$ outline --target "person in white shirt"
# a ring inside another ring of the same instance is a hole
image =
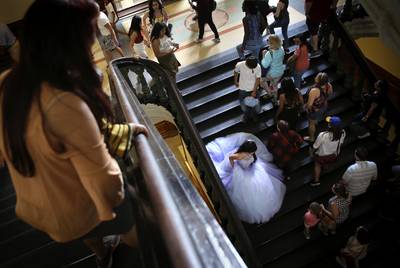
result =
[[[342,178],[346,185],[347,191],[354,197],[362,194],[366,192],[371,182],[376,180],[378,174],[377,169],[377,165],[373,162],[367,161],[368,153],[367,149],[364,147],[358,147],[355,151],[355,157],[356,163],[348,167],[344,174],[343,174]]]
[[[235,85],[239,88],[239,99],[241,108],[244,113],[244,122],[250,119],[257,120],[257,115],[260,109],[259,102],[257,98],[257,90],[260,84],[261,72],[261,68],[256,57],[250,56],[244,61],[238,62],[235,67],[234,72],[234,81]],[[247,98],[251,96],[252,98]]]
[[[122,58],[124,55],[122,50],[119,46],[119,41],[118,41],[114,30],[107,16],[104,12],[100,11],[99,17],[98,17],[97,21],[97,25],[100,31],[99,42],[104,52],[107,62],[109,62],[112,58],[112,51],[116,50]]]
[[[319,186],[320,184],[319,180],[321,173],[323,167],[328,164],[333,163],[337,160],[337,157],[340,153],[340,148],[344,141],[346,135],[345,131],[341,128],[341,119],[336,116],[328,116],[325,121],[328,122],[328,130],[320,133],[317,138],[313,145],[313,149],[315,150],[314,163],[314,180],[309,184],[312,186]]]

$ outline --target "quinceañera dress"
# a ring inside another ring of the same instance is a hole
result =
[[[282,172],[271,162],[273,157],[262,142],[255,136],[249,133],[241,132],[218,138],[207,144],[206,148],[226,189],[237,212],[240,219],[249,223],[259,223],[266,222],[275,214],[279,211],[285,194],[286,187],[281,181],[283,178]],[[246,159],[238,160],[234,161],[234,166],[232,167],[229,161],[229,156],[236,152],[240,145],[247,140],[251,140],[255,142],[257,146],[256,156],[257,160],[253,163],[254,160],[253,155]]]

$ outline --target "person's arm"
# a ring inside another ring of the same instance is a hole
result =
[[[320,132],[322,133],[319,133],[316,140],[315,141],[313,145],[313,149],[315,149],[315,150],[319,148],[321,146],[322,142],[322,136],[324,133],[325,132]]]
[[[343,183],[344,182],[347,184],[350,180],[352,176],[351,174],[351,170],[350,167],[349,167],[342,176]]]
[[[378,106],[379,105],[375,102],[373,102],[373,104],[372,102],[368,111],[364,117],[363,116],[362,121],[367,122],[369,118],[373,113]]]
[[[305,11],[305,16],[308,17],[309,17],[309,13],[311,9],[312,5],[312,1],[308,0],[306,0],[305,3],[304,7]]]
[[[238,80],[239,76],[239,71],[238,73],[235,69],[234,74],[234,83],[236,87],[239,87],[239,78]]]
[[[166,23],[167,23],[167,22],[169,18],[167,13],[164,7],[161,11],[161,12],[163,16],[163,22]]]
[[[285,96],[284,94],[280,94],[279,99],[279,107],[275,116],[275,117],[277,120],[279,116],[282,112],[284,108],[285,102]]]
[[[277,5],[276,11],[274,15],[275,18],[279,18],[279,16],[284,7],[284,4],[282,2],[278,2]]]
[[[273,52],[270,51],[264,51],[263,60],[262,58],[261,64],[264,68],[268,68],[270,65],[272,61],[271,53]]]
[[[260,82],[260,77],[256,78],[254,86],[252,93],[251,92],[252,97],[256,98],[257,94],[257,89],[259,88]]]
[[[120,46],[114,30],[111,24],[109,23],[107,23],[103,26],[108,29],[112,37],[112,38],[116,45],[117,46],[119,47]]]
[[[130,37],[130,41],[129,44],[131,48],[133,48],[135,43],[135,40],[138,35],[135,31],[133,31]]]
[[[339,215],[339,211],[336,205],[337,204],[331,203],[329,205],[329,210],[325,208],[323,204],[321,204],[321,208],[324,213],[328,215],[331,219],[336,219],[338,216]]]
[[[249,31],[249,27],[247,22],[247,18],[245,16],[242,20],[242,23],[244,31],[243,39],[242,44],[242,50],[244,50],[244,47],[246,42],[248,38]]]
[[[147,21],[149,18],[149,12],[147,12],[143,15],[142,20],[142,28],[144,33],[147,40],[151,40],[150,35],[151,33],[149,31]]]
[[[260,85],[261,77],[261,68],[257,63],[257,67],[255,69],[255,76],[256,78],[254,86],[252,93],[252,95],[255,99],[257,95],[257,91]]]
[[[315,99],[316,99],[317,89],[318,88],[312,88],[310,91],[308,98],[308,100],[306,106],[307,111],[311,111],[311,109]]]
[[[114,208],[120,204],[124,197],[124,192],[122,174],[117,162],[113,159],[109,153],[99,127],[88,105],[79,97],[71,93],[62,93],[53,98],[56,99],[42,104],[44,117],[45,130],[59,141],[65,150],[62,155],[70,161],[84,188],[92,200],[98,211],[100,220],[104,221],[115,218]]]
[[[237,153],[235,153],[231,155],[230,154],[229,159],[230,164],[233,168],[234,164],[234,161],[239,159],[239,157]]]

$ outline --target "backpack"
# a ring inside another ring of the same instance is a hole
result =
[[[312,110],[314,111],[319,110],[323,107],[325,103],[327,98],[326,94],[323,89],[322,89],[318,87],[318,88],[320,91],[320,96],[314,100],[313,104],[312,105]]]

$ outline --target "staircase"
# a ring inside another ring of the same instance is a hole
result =
[[[347,167],[354,162],[354,149],[361,144],[367,147],[373,160],[380,164],[384,159],[384,155],[379,149],[380,145],[373,137],[360,141],[347,130],[347,136],[339,160],[324,172],[321,179],[321,187],[313,188],[307,185],[313,175],[313,162],[308,153],[309,144],[304,143],[300,151],[295,157],[288,168],[289,175],[292,179],[286,183],[287,189],[286,195],[281,209],[269,222],[261,224],[243,224],[252,243],[259,261],[263,267],[324,267],[337,267],[335,261],[335,255],[340,248],[344,246],[349,235],[353,234],[357,225],[369,223],[373,226],[381,226],[386,224],[377,219],[377,208],[380,204],[379,195],[374,192],[370,192],[354,200],[352,205],[350,219],[342,226],[338,227],[337,234],[333,237],[324,237],[317,231],[313,231],[311,240],[305,240],[303,233],[303,215],[311,201],[326,202],[333,195],[330,190],[332,185],[339,180]],[[242,123],[242,112],[239,105],[238,96],[238,91],[233,82],[233,69],[238,60],[236,51],[232,50],[225,53],[217,59],[207,60],[194,68],[182,70],[178,77],[177,85],[202,139],[205,144],[216,138],[236,132],[251,132],[265,142],[275,130],[273,118],[276,112],[271,102],[261,99],[261,112],[257,123]],[[334,94],[330,97],[328,115],[339,115],[347,127],[359,109],[357,104],[351,100],[350,91],[344,87],[344,77],[336,73],[336,66],[331,63],[325,55],[311,60],[311,68],[303,75],[306,85],[300,90],[304,96],[311,85],[317,72],[327,72],[334,89]],[[305,116],[298,126],[300,134],[306,135],[308,124]],[[327,123],[319,121],[318,130],[325,129]],[[381,263],[379,257],[375,257],[376,264]],[[377,254],[384,254],[382,250],[376,250]]]

